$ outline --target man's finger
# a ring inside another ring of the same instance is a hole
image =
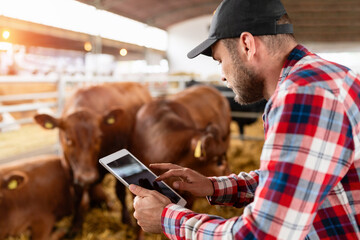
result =
[[[141,187],[134,184],[132,184],[129,186],[129,190],[134,194],[141,197],[146,197],[151,195],[151,190],[146,189]]]
[[[181,177],[185,179],[186,179],[190,176],[187,176],[187,175],[183,168],[179,168],[181,169],[172,169],[162,174],[158,177],[155,179],[158,181],[166,179],[172,177]]]
[[[178,190],[182,190],[184,191],[191,190],[193,188],[191,184],[184,182],[180,181],[176,181],[174,182],[173,183],[173,187]]]
[[[157,163],[153,164],[149,164],[150,168],[154,168],[162,170],[178,169],[181,169],[182,167],[178,165],[170,163]]]

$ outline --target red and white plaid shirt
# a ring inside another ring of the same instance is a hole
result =
[[[199,214],[174,204],[167,205],[162,214],[162,224],[165,235],[172,239],[346,239],[360,239],[360,77],[346,67],[325,60],[310,52],[299,44],[291,53],[282,70],[278,86],[274,94],[269,100],[263,116],[264,122],[265,140],[260,161],[260,169],[249,173],[234,174],[226,177],[211,177],[216,192],[209,199],[210,203],[240,207],[245,206],[243,215],[229,219],[203,214]]]

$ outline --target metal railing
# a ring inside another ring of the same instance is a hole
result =
[[[49,83],[54,84],[56,91],[33,93],[28,93],[9,95],[0,95],[0,114],[7,115],[17,112],[38,111],[49,109],[55,109],[55,115],[60,116],[62,110],[64,105],[68,87],[69,88],[76,87],[83,85],[105,82],[118,82],[119,79],[112,77],[106,77],[102,76],[96,77],[72,77],[66,76],[60,77],[45,77],[23,76],[0,76],[0,84],[23,83]],[[186,88],[186,83],[193,78],[189,76],[145,75],[132,75],[132,76],[122,81],[128,81],[139,82],[148,86],[150,93],[154,96],[173,94]],[[0,132],[14,125],[20,125],[33,122],[32,116],[27,118],[15,119],[0,122]],[[233,117],[248,118],[252,118],[256,119],[260,117],[262,113],[252,112],[231,112]],[[2,103],[7,101],[18,102],[25,101],[23,100],[31,102],[7,105],[2,105]],[[232,98],[236,95],[232,92],[222,92],[223,96]],[[204,82],[209,82],[205,80],[201,80]]]
[[[28,93],[9,95],[0,95],[0,115],[10,114],[16,112],[24,112],[51,108],[56,109],[56,115],[60,115],[61,112],[64,105],[67,89],[69,84],[75,85],[77,86],[83,84],[83,85],[104,82],[118,82],[119,79],[111,77],[105,77],[101,76],[97,77],[50,77],[18,76],[0,76],[0,84],[23,83],[52,83],[56,88],[56,92],[50,92]],[[155,96],[166,94],[173,94],[185,88],[185,82],[190,80],[190,77],[184,76],[134,76],[126,81],[133,81],[142,83],[147,85],[152,95]],[[21,119],[11,119],[11,121],[0,122],[0,131],[3,130],[12,125],[23,124],[33,122],[32,118],[25,118]],[[29,103],[23,103],[7,105],[1,104],[8,101],[15,102],[20,102],[25,100],[33,102]],[[169,83],[177,83],[178,87],[167,88]],[[43,101],[47,99],[55,99],[51,101]],[[158,84],[162,84],[162,87],[156,86]]]

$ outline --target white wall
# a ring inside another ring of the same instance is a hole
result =
[[[175,25],[168,29],[168,48],[167,52],[169,63],[169,72],[172,73],[182,72],[199,74],[201,78],[206,78],[211,75],[217,74],[220,78],[221,68],[211,57],[200,55],[193,59],[188,59],[186,55],[191,50],[203,41],[208,37],[208,27],[211,21],[211,15],[207,16],[204,16],[185,21]]]
[[[211,15],[208,15],[188,20],[175,25],[168,29],[168,48],[169,72],[171,73],[182,72],[199,74],[202,79],[208,78],[208,76],[215,75],[219,75],[220,79],[221,70],[220,66],[210,57],[200,55],[193,59],[188,59],[186,55],[191,50],[208,37],[208,27],[211,21]],[[356,72],[360,73],[360,46],[358,43],[321,43],[305,42],[300,44],[302,44],[310,50],[318,54],[328,60],[342,64],[351,68]]]
[[[353,43],[349,42],[338,42],[334,43],[304,43],[304,45],[311,51],[317,54],[323,58],[327,60],[335,62],[343,65],[348,67],[358,73],[360,73],[360,44],[356,42]]]

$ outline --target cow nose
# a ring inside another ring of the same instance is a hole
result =
[[[226,176],[231,174],[231,172],[227,161],[226,158],[223,158],[220,165],[218,162],[218,166],[220,170],[221,169],[222,174],[220,174]]]
[[[95,171],[91,171],[89,172],[78,172],[75,176],[74,180],[75,184],[77,184],[81,186],[86,186],[91,184],[95,182],[98,178],[98,173]]]
[[[231,174],[231,171],[228,165],[226,165],[224,169],[223,174],[225,176],[227,176]]]

